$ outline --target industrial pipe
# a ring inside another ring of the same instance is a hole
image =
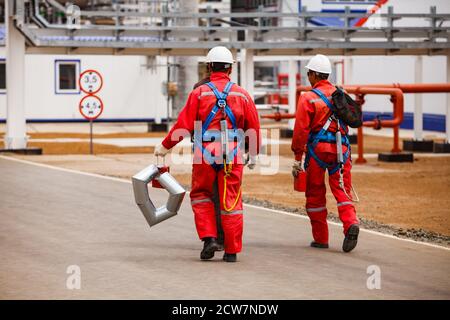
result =
[[[355,85],[344,85],[343,88],[349,93],[355,94],[361,106],[364,104],[364,94],[390,94],[394,106],[393,119],[389,120],[377,120],[367,121],[362,124],[365,126],[372,127],[378,129],[382,127],[392,127],[394,130],[394,147],[391,152],[400,152],[399,143],[399,127],[402,121],[403,121],[404,109],[403,93],[437,93],[450,92],[450,83],[409,84],[391,83],[393,84],[379,84]],[[356,162],[359,163],[364,163],[362,141],[363,139],[362,128],[358,128],[358,152],[359,156]],[[290,119],[295,118],[295,114],[285,114],[275,113],[273,114],[265,115],[261,118],[273,119],[276,121],[281,121],[281,119]],[[301,85],[297,87],[296,101],[298,101],[302,91],[307,91],[312,90],[310,86]]]
[[[373,87],[369,85],[357,86],[353,86],[345,85],[343,87],[347,93],[356,94],[384,94],[388,94],[393,97],[392,101],[394,105],[394,119],[390,120],[370,121],[364,122],[364,126],[373,127],[379,129],[379,124],[382,127],[392,127],[399,126],[403,120],[404,107],[403,98],[403,94],[402,90],[397,87],[393,87],[389,88],[385,87]],[[302,91],[307,91],[311,90],[311,86],[297,86],[297,96],[301,96],[300,95]]]
[[[441,93],[450,92],[450,83],[432,83],[422,84],[424,83],[416,84],[407,84],[394,83],[390,84],[378,84],[350,85],[344,86],[344,88],[349,87],[363,86],[365,87],[388,88],[398,88],[404,92],[402,93]]]
[[[346,91],[348,87],[358,87],[381,88],[397,88],[403,91],[403,93],[441,93],[450,92],[450,83],[429,83],[423,84],[425,83],[415,84],[407,84],[394,83],[390,84],[375,84],[353,85],[344,85],[343,87]],[[302,85],[297,87],[297,101],[302,91],[310,91],[312,86],[306,86]]]
[[[450,83],[446,83],[412,84],[407,84],[394,83],[390,84],[376,84],[364,85],[364,87],[375,88],[395,88],[400,89],[404,93],[437,93],[450,92]],[[400,151],[400,148],[398,147],[399,137],[399,127],[394,127],[394,148],[391,152],[398,152],[394,150]],[[357,159],[357,163],[364,163],[365,161],[360,155],[359,151],[359,158]],[[362,137],[362,132],[360,133],[358,129],[358,148],[360,151],[359,143],[360,137]],[[349,85],[345,86],[346,90],[352,87],[357,87],[355,86]],[[366,121],[364,124],[365,126],[369,125]],[[394,109],[394,119],[395,117],[395,107]],[[383,124],[386,126],[386,123]]]
[[[347,93],[356,94],[364,94],[391,95],[391,100],[393,103],[393,119],[388,120],[370,121],[366,121],[362,124],[367,127],[371,127],[379,129],[382,127],[391,127],[391,128],[399,126],[403,122],[404,108],[404,104],[403,91],[398,88],[389,88],[367,87],[366,86],[358,87],[345,86],[344,88]]]
[[[343,86],[347,93],[355,94],[357,98],[357,102],[362,106],[364,103],[364,95],[369,94],[382,94],[391,95],[391,100],[393,104],[393,119],[387,120],[375,120],[363,122],[363,126],[370,127],[376,129],[380,129],[383,127],[389,127],[394,129],[394,139],[392,152],[396,153],[401,152],[399,145],[399,127],[403,120],[404,114],[404,99],[402,90],[397,87],[396,88],[394,83],[391,88],[382,87],[358,86]],[[358,158],[356,159],[356,163],[365,163],[363,148],[363,138],[362,127],[358,129]],[[301,92],[311,90],[311,86],[297,86],[297,96],[300,96]]]
[[[363,122],[363,126],[370,127],[376,129],[380,129],[383,127],[389,127],[394,129],[393,146],[392,152],[397,153],[401,152],[399,144],[399,125],[403,122],[404,112],[404,99],[402,90],[398,88],[382,88],[372,87],[374,88],[366,87],[354,87],[346,86],[345,90],[349,93],[357,95],[374,94],[390,95],[393,106],[393,119],[387,120],[375,120]],[[365,163],[363,148],[363,140],[362,127],[358,129],[358,158],[356,159],[356,163]]]
[[[261,114],[261,118],[268,119],[272,119],[278,122],[279,121],[280,121],[283,119],[291,119],[295,118],[295,114],[285,113],[276,112],[272,114],[262,115]]]

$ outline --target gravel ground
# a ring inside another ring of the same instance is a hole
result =
[[[363,228],[380,232],[402,238],[412,239],[413,240],[433,243],[450,247],[450,237],[434,232],[428,231],[421,229],[416,229],[412,228],[406,229],[396,227],[359,217],[360,224]],[[287,212],[299,214],[307,216],[306,211],[302,208],[296,208],[279,205],[266,200],[261,200],[244,196],[243,199],[244,203],[265,207],[266,208],[279,210]],[[337,214],[333,212],[329,212],[328,217],[328,221],[341,222]]]

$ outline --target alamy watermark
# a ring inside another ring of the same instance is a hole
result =
[[[210,164],[215,163],[221,165],[226,161],[231,161],[235,164],[246,164],[251,156],[258,154],[257,161],[259,173],[263,175],[274,175],[279,173],[280,161],[279,157],[280,137],[280,133],[279,129],[260,129],[259,133],[254,129],[243,130],[241,129],[228,129],[228,143],[222,144],[222,134],[220,130],[211,129],[204,132],[202,129],[202,121],[195,121],[193,133],[186,129],[179,128],[174,130],[171,134],[172,141],[180,141],[184,138],[192,136],[193,146],[192,150],[187,155],[184,148],[177,146],[168,155],[172,164],[199,164],[206,162]]]
[[[366,271],[369,276],[367,279],[366,283],[367,289],[372,290],[376,289],[379,290],[381,289],[381,270],[379,266],[375,265],[372,265],[368,266]]]
[[[67,267],[66,272],[69,275],[66,280],[66,288],[70,290],[77,290],[81,289],[81,268],[77,265],[71,265]]]

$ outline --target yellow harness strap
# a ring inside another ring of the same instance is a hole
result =
[[[233,210],[237,204],[238,201],[241,195],[241,192],[242,186],[240,186],[238,194],[233,204],[230,208],[227,208],[226,201],[227,182],[227,178],[230,174],[232,170],[232,162],[231,162],[227,165],[228,164],[224,163],[224,172],[225,173],[224,178],[224,184],[223,203],[223,207],[225,211],[229,212]]]

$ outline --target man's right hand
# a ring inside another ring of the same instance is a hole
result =
[[[161,144],[160,144],[156,146],[154,151],[154,155],[158,157],[165,157],[165,156],[169,151],[169,149],[167,149]]]

